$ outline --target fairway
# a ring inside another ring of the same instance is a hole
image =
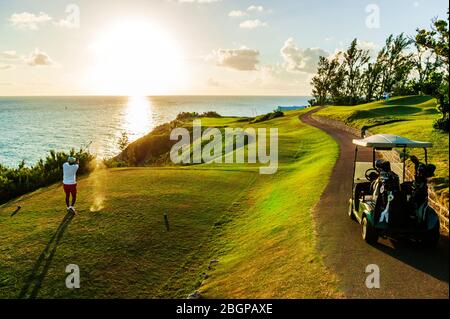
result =
[[[304,112],[287,112],[285,117],[269,121],[271,125],[279,128],[279,150],[280,164],[277,174],[259,178],[259,183],[253,185],[237,209],[236,218],[230,220],[217,246],[222,247],[218,252],[221,263],[211,277],[206,280],[200,291],[209,298],[323,298],[339,296],[335,278],[323,265],[322,259],[316,249],[316,241],[312,211],[328,181],[329,176],[338,155],[338,148],[334,141],[325,133],[300,122],[298,117]]]
[[[233,171],[206,171],[175,169],[155,169],[140,168],[101,171],[81,180],[79,193],[80,201],[77,214],[65,229],[52,260],[48,251],[39,264],[39,258],[66,214],[62,200],[62,188],[55,186],[37,192],[18,202],[23,208],[12,218],[9,214],[15,209],[16,203],[6,205],[0,208],[0,223],[2,230],[0,237],[1,262],[0,267],[0,296],[5,297],[18,297],[21,290],[29,286],[22,297],[64,297],[103,298],[111,297],[144,298],[164,296],[185,297],[195,285],[199,265],[204,264],[213,225],[254,179],[254,173]],[[69,290],[65,286],[65,266],[70,263],[77,264],[81,268],[82,289]],[[103,208],[97,212],[90,212],[90,204],[94,202],[96,196],[104,196]],[[164,212],[169,216],[170,232],[166,231],[163,216]],[[42,285],[33,295],[36,284]],[[35,275],[29,278],[35,268]]]
[[[0,297],[7,298],[183,298],[198,289],[205,298],[218,297],[234,298],[245,297],[284,297],[293,298],[338,296],[335,278],[324,266],[321,257],[317,254],[312,209],[319,199],[337,156],[338,149],[334,141],[324,133],[301,123],[298,117],[302,112],[288,112],[284,117],[252,125],[256,127],[279,127],[279,171],[273,175],[258,175],[258,164],[207,164],[179,167],[153,167],[110,169],[100,169],[79,181],[79,200],[76,217],[66,216],[61,186],[57,185],[42,189],[0,206],[0,254]],[[81,288],[70,290],[65,287],[66,267],[69,263],[79,265],[81,274]],[[207,125],[250,126],[235,119],[207,119]],[[164,219],[165,212],[169,220],[169,232],[165,228]],[[211,260],[219,260],[212,268],[208,269]],[[17,214],[11,216],[18,205],[22,207]]]

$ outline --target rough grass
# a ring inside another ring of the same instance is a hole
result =
[[[327,270],[317,252],[311,210],[320,197],[337,156],[337,146],[330,137],[318,130],[301,124],[297,112],[288,112],[286,116],[255,125],[279,128],[279,171],[273,175],[259,175],[256,164],[206,164],[183,167],[112,169],[99,170],[79,181],[79,199],[77,216],[68,219],[64,207],[62,188],[56,185],[32,193],[0,207],[0,298],[134,298],[183,297],[199,288],[204,297],[289,297],[321,297],[338,296],[334,277]],[[72,290],[65,288],[65,266],[76,263],[81,269],[81,288]],[[248,126],[247,122],[234,118],[205,119],[208,125],[225,126]],[[168,213],[170,232],[165,229],[163,213]],[[219,263],[209,270],[208,266],[210,259],[218,259]],[[18,204],[22,206],[18,213],[11,217]]]
[[[316,116],[322,116],[340,120],[353,127],[360,128],[367,125],[372,133],[386,133],[400,135],[414,140],[429,141],[433,142],[433,148],[429,149],[429,162],[437,166],[435,177],[431,179],[433,183],[441,202],[445,205],[448,205],[448,189],[449,185],[448,172],[449,134],[433,129],[432,125],[434,120],[440,116],[436,108],[436,101],[432,98],[428,96],[408,96],[392,98],[387,104],[383,101],[374,102],[355,106],[333,106],[327,107],[316,113]],[[418,150],[411,152],[417,155],[423,160],[423,151]]]

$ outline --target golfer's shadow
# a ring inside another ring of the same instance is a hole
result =
[[[74,215],[72,212],[68,212],[65,216],[58,227],[58,228],[40,255],[33,268],[30,274],[27,278],[25,284],[22,289],[18,297],[19,298],[31,299],[36,298],[42,283],[48,271],[57,248],[62,237],[67,227],[73,219]]]

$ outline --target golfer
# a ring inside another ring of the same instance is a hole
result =
[[[74,206],[76,201],[77,189],[76,177],[76,173],[79,167],[79,161],[75,157],[68,157],[68,161],[63,164],[63,188],[66,196],[65,199],[68,213],[69,211],[75,214],[75,210]],[[71,205],[69,206],[70,195],[72,195]]]

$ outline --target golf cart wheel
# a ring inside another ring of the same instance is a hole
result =
[[[375,244],[378,240],[378,235],[376,229],[371,225],[366,216],[364,216],[362,222],[362,238],[369,244]]]
[[[353,220],[357,220],[356,219],[353,212],[353,202],[350,198],[349,202],[348,213],[349,218]]]
[[[440,237],[440,224],[438,221],[435,226],[427,232],[423,241],[423,244],[428,248],[433,249],[437,247]]]

